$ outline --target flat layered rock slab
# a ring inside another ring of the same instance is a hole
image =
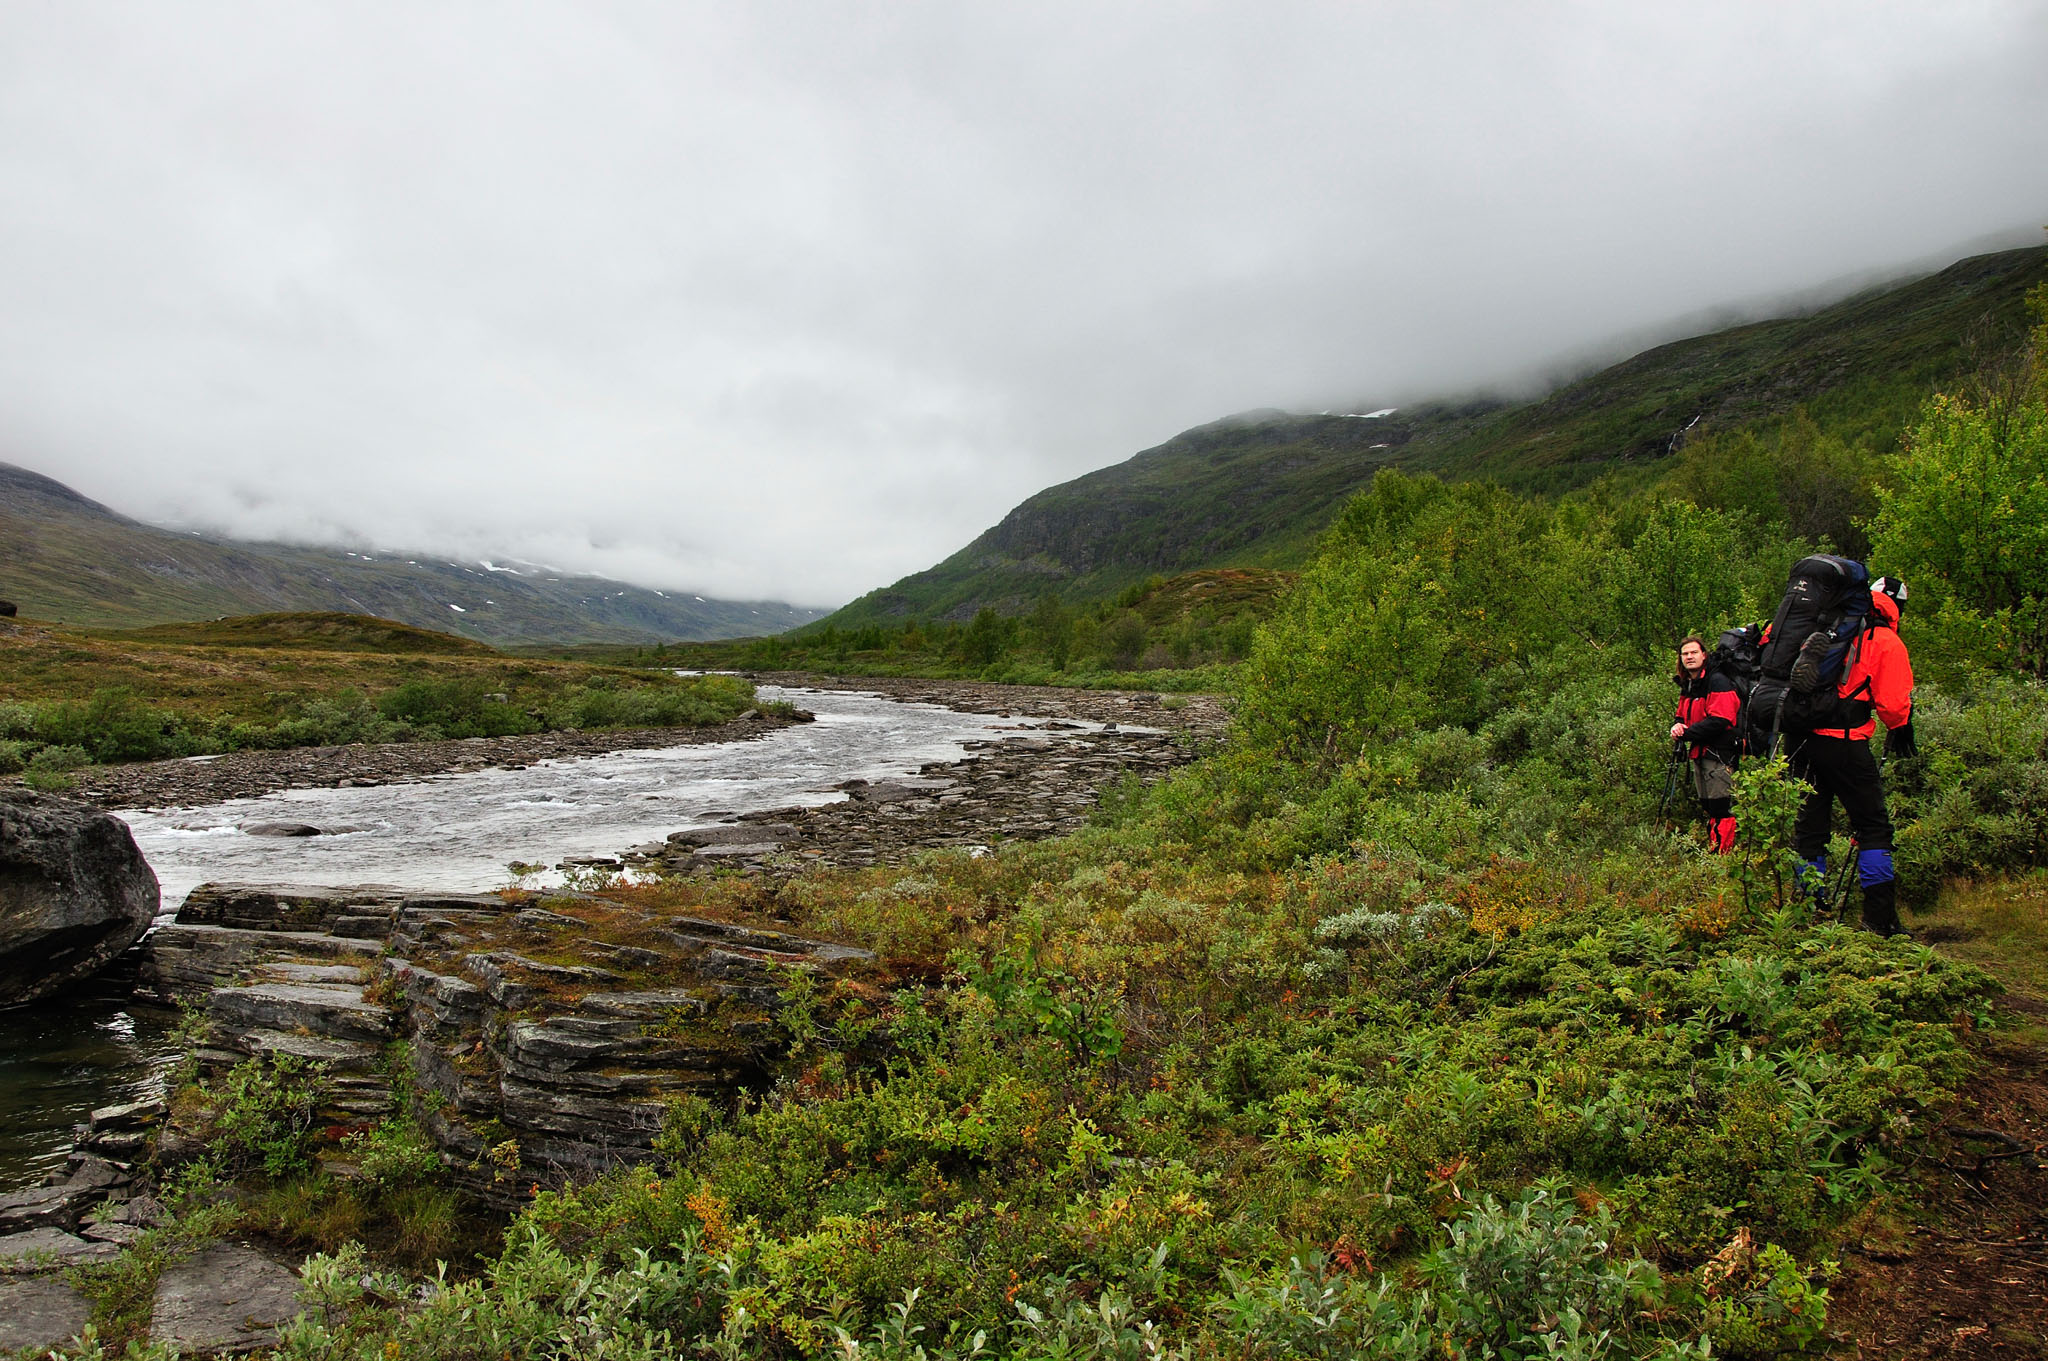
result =
[[[91,1303],[73,1287],[49,1275],[0,1281],[0,1354],[32,1350],[37,1352],[56,1347],[81,1333],[91,1314]]]
[[[0,1273],[27,1274],[46,1272],[60,1268],[111,1260],[120,1250],[113,1243],[91,1242],[53,1226],[0,1236]]]
[[[319,932],[262,930],[233,927],[183,925],[173,922],[158,928],[143,940],[143,977],[147,990],[165,1001],[208,991],[252,970],[277,963],[310,963],[373,964],[382,948],[375,939],[347,939]]]
[[[236,1028],[306,1032],[323,1038],[380,1043],[389,1038],[392,1023],[386,1008],[365,1000],[361,986],[305,983],[259,983],[244,986],[217,988],[209,995],[208,1010],[215,1021]]]
[[[68,1229],[76,1225],[85,1208],[96,1198],[88,1188],[65,1186],[33,1187],[0,1195],[0,1235],[13,1235],[25,1230],[47,1227]]]
[[[152,1341],[172,1343],[188,1352],[240,1353],[276,1345],[279,1326],[302,1312],[297,1299],[298,1277],[291,1271],[244,1245],[218,1242],[188,1260],[165,1271],[159,1279],[150,1326]]]
[[[377,1071],[384,1053],[379,1046],[359,1041],[342,1040],[271,1030],[255,1030],[233,1038],[233,1047],[254,1056],[287,1056],[309,1062],[325,1064],[333,1073],[346,1074]]]
[[[322,931],[343,913],[368,907],[394,908],[407,895],[403,889],[385,885],[323,886],[286,886],[233,882],[208,882],[193,889],[180,906],[175,920],[180,924],[278,931]]]
[[[342,964],[321,964],[298,961],[276,961],[259,966],[259,971],[265,981],[300,983],[359,985],[364,981],[362,966]]]

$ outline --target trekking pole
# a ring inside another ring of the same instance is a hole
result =
[[[1667,775],[1663,795],[1659,805],[1659,818],[1667,816],[1671,805],[1678,792],[1680,777],[1684,767],[1684,744],[1682,740],[1674,741],[1670,758],[1667,764]]]
[[[1826,886],[1826,911],[1838,918],[1846,906],[1846,897],[1853,874],[1859,862],[1859,845],[1852,836],[1849,846],[1849,853],[1835,871],[1833,883]]]

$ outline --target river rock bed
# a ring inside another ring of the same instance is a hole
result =
[[[1129,775],[1148,783],[1195,757],[1201,740],[1220,738],[1230,719],[1221,698],[915,678],[821,676],[807,673],[744,673],[759,684],[879,693],[901,702],[931,704],[961,712],[1017,716],[1030,735],[967,743],[969,755],[958,761],[925,764],[914,779],[841,784],[849,799],[819,807],[794,807],[743,814],[723,826],[692,829],[626,851],[614,859],[586,858],[584,868],[654,870],[669,874],[730,870],[785,877],[813,864],[859,867],[897,861],[921,849],[986,847],[1007,840],[1034,840],[1066,834],[1082,827],[1104,790]],[[1081,730],[1076,722],[1104,724],[1101,730]]]
[[[987,847],[1006,840],[1035,840],[1069,833],[1084,825],[1104,789],[1131,775],[1147,783],[1194,758],[1196,748],[1187,740],[1163,732],[1077,731],[1050,719],[1030,735],[967,744],[971,754],[956,762],[927,763],[914,778],[873,782],[854,780],[838,786],[848,799],[819,807],[795,807],[745,814],[721,825],[674,832],[666,840],[635,847],[613,860],[585,859],[582,866],[597,869],[631,868],[672,874],[739,870],[784,878],[812,864],[857,867],[897,861],[923,849]]]
[[[596,756],[615,751],[750,740],[806,719],[750,711],[749,715],[711,727],[564,731],[502,737],[231,752],[215,757],[88,767],[80,772],[79,796],[107,808],[192,807],[266,795],[293,788],[373,786],[496,767],[520,767],[545,760]]]

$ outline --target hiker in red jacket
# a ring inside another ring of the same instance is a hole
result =
[[[1876,717],[1886,723],[1886,755],[1915,755],[1911,718],[1914,683],[1908,653],[1897,631],[1908,588],[1902,580],[1882,577],[1872,584],[1872,614],[1845,662],[1833,724],[1788,736],[1786,751],[1792,773],[1814,786],[1796,821],[1794,843],[1800,858],[1824,880],[1834,801],[1839,800],[1847,814],[1857,846],[1857,869],[1863,895],[1862,920],[1864,927],[1887,937],[1903,933],[1895,902],[1893,838],[1882,777],[1869,745]]]
[[[1719,671],[1709,671],[1707,650],[1703,640],[1695,635],[1684,640],[1678,653],[1679,669],[1675,679],[1681,694],[1668,736],[1687,745],[1696,794],[1708,823],[1709,842],[1718,854],[1733,850],[1737,822],[1731,814],[1739,700],[1732,681]]]

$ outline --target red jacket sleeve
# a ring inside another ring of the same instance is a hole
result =
[[[1914,682],[1906,647],[1892,628],[1879,626],[1867,630],[1857,640],[1855,656],[1837,691],[1844,700],[1868,700],[1876,718],[1881,718],[1888,729],[1901,726],[1910,720]],[[1851,730],[1818,729],[1819,735],[1866,739],[1874,732],[1874,720],[1868,718]]]
[[[1888,728],[1896,728],[1910,722],[1914,681],[1907,649],[1896,633],[1889,629],[1879,629],[1866,641],[1865,659],[1869,666],[1870,696],[1877,715]]]

